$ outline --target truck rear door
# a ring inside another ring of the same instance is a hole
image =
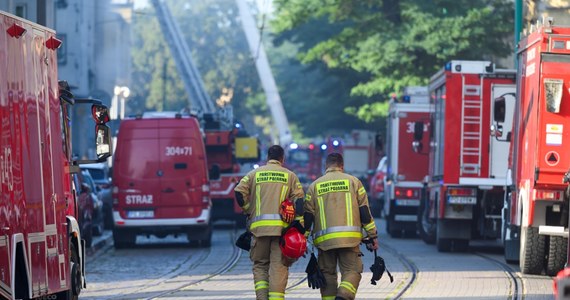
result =
[[[396,117],[399,120],[396,133],[398,138],[397,142],[398,150],[396,154],[398,158],[396,166],[392,166],[396,181],[408,181],[421,182],[428,172],[429,156],[428,157],[429,147],[429,129],[431,125],[429,121],[428,105],[425,105],[425,112],[401,111],[397,113]],[[414,152],[412,145],[414,138],[414,127],[416,122],[422,122],[424,125],[424,132],[422,140],[422,150],[418,153]]]
[[[154,218],[156,213],[155,210],[160,194],[159,172],[160,166],[158,157],[159,153],[157,121],[153,120],[136,120],[131,122],[130,127],[119,130],[120,144],[119,151],[116,153],[115,172],[116,177],[115,184],[120,185],[119,188],[125,192],[124,198],[125,212],[127,218]]]
[[[491,100],[495,99],[501,96],[505,97],[505,105],[506,109],[505,114],[505,119],[502,125],[503,129],[502,130],[503,133],[501,137],[497,138],[493,136],[490,137],[490,156],[489,160],[490,166],[490,178],[505,178],[508,167],[508,159],[507,159],[510,147],[510,143],[507,139],[507,135],[512,134],[513,118],[516,100],[514,94],[516,90],[516,86],[507,84],[493,84],[491,88]],[[491,114],[490,120],[493,120],[494,110],[494,105],[491,105]]]
[[[158,121],[161,123],[159,127],[160,187],[159,199],[162,211],[166,217],[196,217],[201,214],[202,198],[202,185],[206,184],[207,178],[204,161],[203,145],[197,140],[202,138],[198,129],[193,130],[188,124],[192,120],[184,119],[166,119]]]
[[[570,53],[565,54],[543,53],[542,57],[540,85],[538,114],[539,112],[539,119],[538,138],[537,142],[539,146],[536,160],[538,165],[538,177],[537,184],[561,184],[563,174],[567,171],[570,166],[570,157],[566,154],[570,146],[570,72]]]

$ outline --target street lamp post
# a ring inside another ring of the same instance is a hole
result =
[[[125,86],[114,86],[114,96],[112,100],[110,114],[112,119],[117,119],[122,120],[125,116],[125,102],[130,95],[130,89]]]

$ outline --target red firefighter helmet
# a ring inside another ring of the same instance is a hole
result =
[[[302,256],[305,252],[307,248],[306,244],[307,242],[306,237],[298,231],[298,229],[294,227],[290,227],[283,235],[280,241],[280,247],[282,254],[288,258],[292,259],[296,259]]]

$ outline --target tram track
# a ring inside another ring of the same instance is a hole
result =
[[[241,256],[241,250],[232,244],[232,251],[228,259],[219,267],[213,272],[205,277],[193,280],[190,281],[181,285],[178,285],[165,291],[159,292],[151,296],[146,296],[142,299],[150,300],[160,298],[195,285],[208,281],[215,277],[222,275],[226,273],[234,267],[238,262]],[[208,253],[208,254],[205,258],[200,260],[200,263],[187,270],[193,270],[199,267],[206,262],[209,258],[216,259],[216,255],[212,256],[213,254],[212,247],[210,247]],[[184,271],[180,272],[177,272],[177,274],[172,274],[168,279],[163,282],[166,283],[171,279],[175,278],[183,273]],[[235,241],[235,231],[232,231],[229,236],[228,241]]]
[[[411,289],[411,288],[417,280],[420,271],[413,261],[409,259],[404,255],[400,254],[397,250],[391,247],[384,243],[380,242],[380,245],[382,249],[397,257],[398,259],[404,266],[410,274],[410,275],[402,287],[398,286],[389,296],[390,299],[401,299],[406,292]]]
[[[501,268],[510,281],[510,298],[508,299],[515,300],[519,300],[524,299],[525,292],[524,288],[524,282],[522,278],[515,270],[505,263],[481,253],[473,252],[473,254],[478,256],[496,265]]]

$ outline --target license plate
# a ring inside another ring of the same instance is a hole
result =
[[[127,213],[127,217],[130,218],[154,218],[154,211],[150,211],[146,210],[148,211],[128,211]]]
[[[448,198],[448,202],[451,204],[468,204],[472,205],[476,204],[477,199],[475,198],[477,197],[465,197],[455,196],[451,196]]]

